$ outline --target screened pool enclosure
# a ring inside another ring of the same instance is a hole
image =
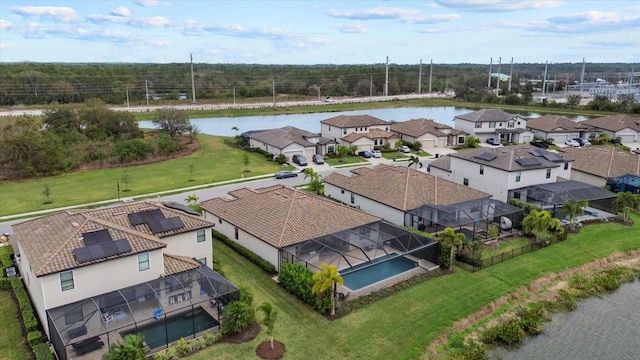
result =
[[[182,337],[188,339],[197,336],[206,330],[219,328],[220,313],[225,304],[239,299],[239,291],[233,284],[208,267],[202,267],[183,272],[97,296],[90,297],[78,302],[47,310],[47,316],[51,339],[59,359],[95,358],[108,350],[109,344],[121,341],[127,334],[140,333],[144,335],[146,344],[153,350],[163,348]]]

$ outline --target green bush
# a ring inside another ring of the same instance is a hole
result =
[[[189,345],[184,338],[180,338],[176,343],[175,346],[176,352],[179,357],[183,357],[188,354],[190,350],[190,346]]]
[[[231,240],[222,234],[212,229],[212,236],[216,239],[221,241],[238,253],[243,256],[266,272],[270,274],[276,274],[275,266],[259,256],[242,246]]]
[[[543,305],[539,303],[532,303],[520,308],[515,312],[520,321],[520,327],[528,334],[534,335],[542,333],[544,329],[543,324],[548,318],[545,309]]]
[[[255,310],[247,303],[243,301],[231,301],[224,309],[221,316],[222,328],[222,333],[237,333],[248,326],[255,321]]]
[[[55,360],[55,358],[49,347],[46,343],[39,343],[33,347],[33,351],[35,355],[35,359],[38,360]]]
[[[282,265],[278,277],[279,284],[289,292],[321,313],[325,313],[331,309],[331,292],[327,291],[320,299],[311,291],[314,283],[312,271],[296,263],[288,263]]]
[[[12,288],[18,302],[19,307],[22,315],[24,327],[27,332],[36,331],[39,329],[39,323],[37,318],[34,312],[30,299],[22,281],[14,278],[15,279],[10,279]]]
[[[518,343],[526,337],[525,331],[521,327],[520,322],[516,319],[510,319],[503,323],[487,329],[482,334],[482,338],[485,343],[492,344],[497,344],[510,345]]]
[[[286,155],[282,154],[279,154],[275,159],[276,162],[282,165],[286,163],[288,159],[287,159]]]
[[[131,139],[129,140],[120,141],[115,144],[114,151],[114,156],[122,163],[145,159],[151,151],[151,147],[147,143],[140,139]]]
[[[620,281],[616,275],[609,273],[605,272],[597,275],[593,280],[593,284],[597,287],[606,291],[612,291],[618,289],[621,285]]]
[[[180,151],[182,148],[181,144],[174,138],[164,133],[160,133],[156,141],[159,153],[165,155],[174,153]]]
[[[43,336],[41,331],[32,331],[27,334],[27,341],[33,350],[34,346],[43,342]]]

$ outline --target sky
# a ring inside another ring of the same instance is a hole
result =
[[[607,62],[640,63],[640,1],[523,0],[332,1],[312,0],[284,1],[239,1],[89,0],[59,1],[33,0],[1,0],[0,5],[0,62],[67,62],[188,63],[192,54],[194,63],[289,64],[296,65],[333,64],[382,64],[388,60],[390,64],[442,63],[446,64],[503,62],[527,63],[582,62],[596,63]]]

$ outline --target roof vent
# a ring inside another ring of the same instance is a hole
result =
[[[72,222],[72,224],[71,222],[72,226],[78,228],[76,227],[80,227],[80,224],[77,222]]]

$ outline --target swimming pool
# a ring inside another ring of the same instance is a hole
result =
[[[136,331],[130,331],[122,334],[123,337],[132,333],[138,333],[144,335],[144,340],[151,349],[163,346],[178,340],[183,337],[188,337],[194,334],[216,326],[220,323],[213,318],[213,317],[201,308],[197,308],[192,312],[183,313],[167,317],[165,321],[161,320],[149,325],[140,328]]]
[[[344,286],[352,290],[357,290],[377,282],[412,269],[418,266],[417,262],[402,256],[393,258],[388,260],[389,257],[396,254],[392,254],[375,259],[371,262],[356,265],[351,269],[343,274]]]

